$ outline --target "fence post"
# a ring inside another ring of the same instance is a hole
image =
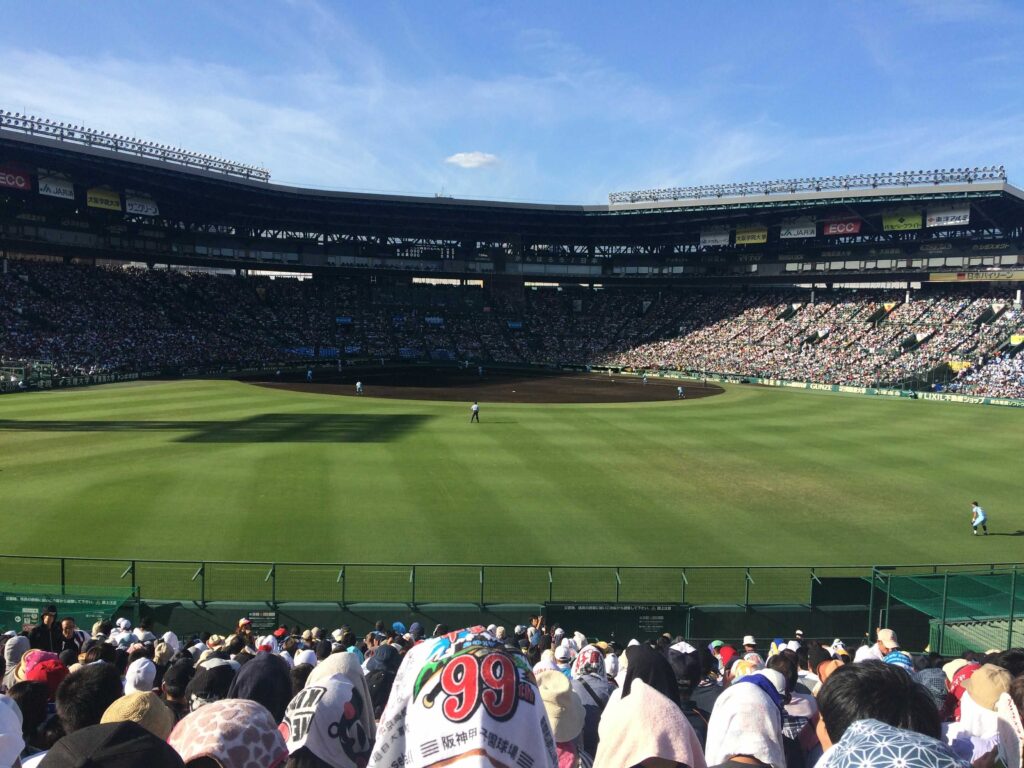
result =
[[[205,607],[206,603],[205,590],[205,562],[200,562],[199,568],[197,570],[193,575],[191,581],[195,581],[197,578],[200,579],[200,597],[199,604]]]
[[[615,588],[615,602],[618,603],[620,602],[620,590],[621,586],[620,569],[619,567],[616,567],[615,572],[616,587]]]
[[[66,580],[66,560],[63,556],[60,559],[60,581],[61,595],[64,596],[65,594]]]
[[[345,567],[346,566],[342,565],[339,571],[338,581],[340,581],[341,585],[341,604],[343,608],[346,604],[346,586],[347,580],[345,574]]]
[[[1011,583],[1008,627],[1007,640],[1007,648],[1013,648],[1013,630],[1015,611],[1016,588],[1017,576],[1017,566],[1014,564],[1011,579]]]
[[[746,567],[745,572],[745,586],[744,607],[749,609],[750,601],[750,587],[752,580],[750,573],[750,569]]]
[[[686,588],[688,584],[688,580],[686,574],[686,570],[685,568],[681,570],[681,603],[684,604],[686,603]],[[688,619],[689,622],[689,616]]]
[[[868,613],[868,621],[866,634],[870,642],[871,636],[875,604],[876,581],[877,575],[877,567],[872,565],[870,579],[870,587]]]
[[[938,648],[933,650],[941,655],[943,646],[947,612],[947,606],[948,584],[949,572],[944,573],[942,600],[942,604],[940,622],[938,636]]]
[[[548,602],[553,602],[553,578],[552,569],[549,565],[548,571],[549,587],[549,595]]]
[[[485,604],[485,566],[481,564],[479,573],[480,583],[480,604],[481,610]]]
[[[889,617],[891,601],[891,583],[892,575],[890,572],[886,577],[886,596],[884,625],[889,626]]]
[[[411,593],[411,605],[415,606],[416,602],[416,566],[412,564],[410,573]]]

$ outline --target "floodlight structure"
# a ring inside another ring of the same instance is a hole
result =
[[[266,169],[156,143],[21,114],[0,109],[0,129],[12,130],[22,133],[111,151],[224,174],[230,176],[269,183],[271,173]]]
[[[887,187],[905,187],[929,185],[972,183],[978,181],[1007,181],[1004,165],[983,167],[942,169],[938,170],[893,172],[839,176],[800,178],[796,179],[684,187],[674,187],[612,193],[608,195],[610,204],[742,197],[805,192],[838,191]]]

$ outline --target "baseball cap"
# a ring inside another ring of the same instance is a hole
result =
[[[569,649],[563,646],[561,646],[555,651],[554,656],[557,661],[566,662],[570,660],[571,655]]]
[[[743,639],[741,644],[745,646],[750,645],[756,646],[756,642],[755,638],[751,635],[744,635]]]
[[[125,693],[133,693],[139,691],[148,691],[153,688],[157,672],[156,665],[147,658],[143,657],[135,660],[127,667],[125,678]]]
[[[716,649],[721,647],[725,645],[724,641],[719,640],[715,640],[710,644],[713,649]]]
[[[19,681],[43,682],[47,685],[50,700],[54,699],[58,686],[69,673],[67,667],[61,662],[56,654],[39,650],[31,650],[24,654],[19,664],[15,669],[14,678]]]
[[[896,634],[893,630],[886,628],[882,628],[877,631],[877,640],[884,648],[891,649],[898,648],[899,645]]]
[[[51,603],[51,604],[47,605],[43,612],[45,614],[57,614],[58,610],[56,605]]]

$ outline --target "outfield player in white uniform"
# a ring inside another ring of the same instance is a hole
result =
[[[979,526],[983,531],[984,535],[988,535],[987,526],[987,516],[985,510],[979,505],[977,501],[972,501],[972,523],[973,535],[978,535]]]
[[[471,414],[470,423],[476,422],[478,423],[480,422],[479,415],[479,404],[475,400],[471,407]]]
[[[358,395],[362,395],[363,393],[363,385],[361,381],[357,381],[355,385],[356,394]]]

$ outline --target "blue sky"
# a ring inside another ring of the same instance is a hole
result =
[[[403,2],[335,3],[322,0],[143,3],[8,2],[0,35],[5,56],[0,72],[0,106],[267,166],[276,181],[329,188],[542,201],[601,203],[609,192],[652,187],[877,171],[1006,164],[1012,182],[1024,183],[1024,3],[1013,0],[924,0],[768,2],[715,0],[704,2]]]

